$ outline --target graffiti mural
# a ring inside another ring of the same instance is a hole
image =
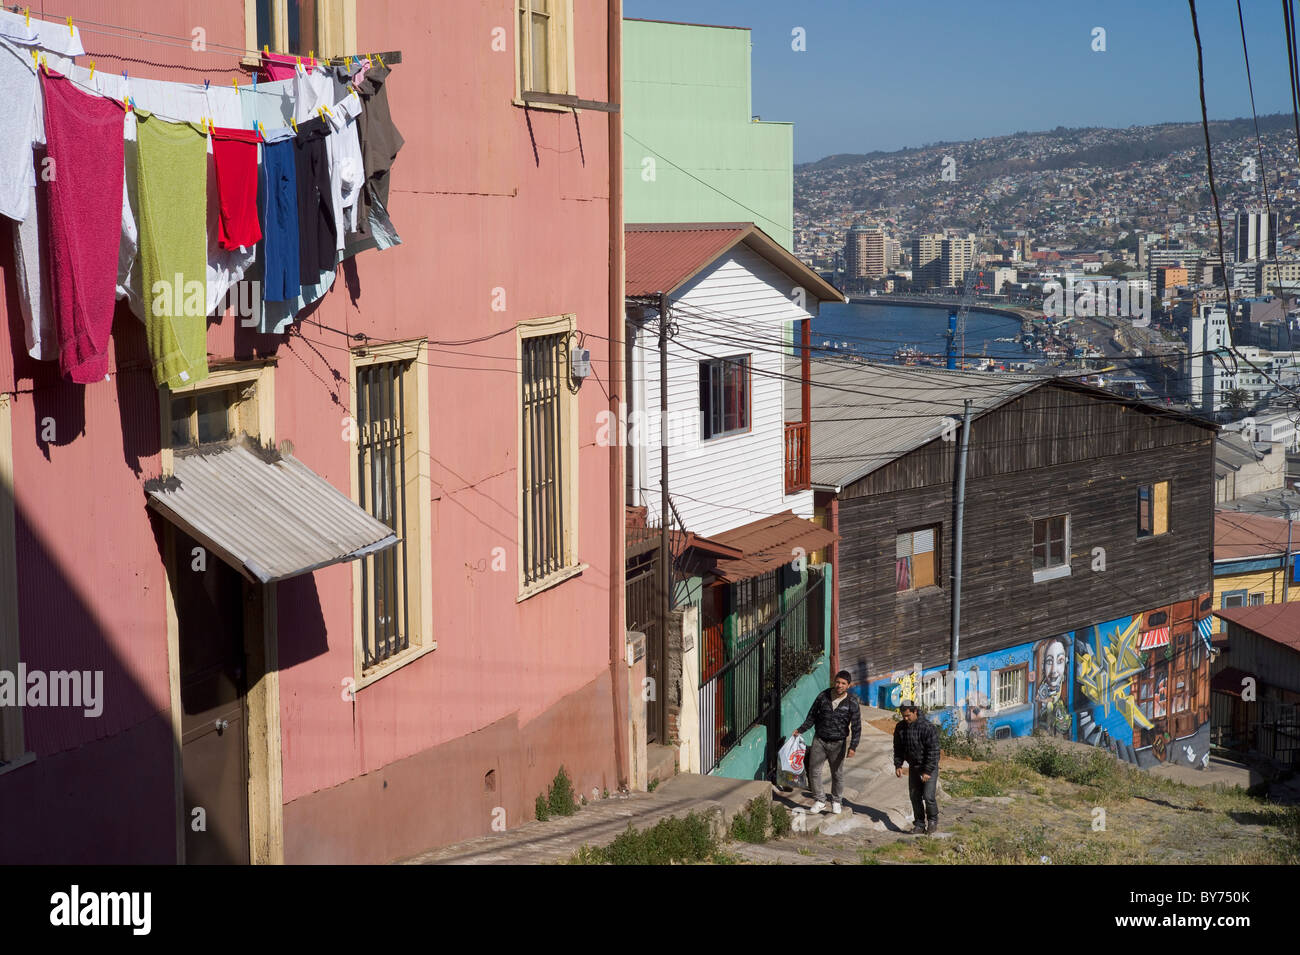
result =
[[[1173,760],[1187,766],[1205,765],[1209,757],[1209,668],[1211,597],[1202,596],[964,660],[952,675],[945,666],[899,670],[856,689],[868,704],[892,710],[904,699],[919,700],[930,718],[956,732],[999,738],[1041,733],[1105,748],[1119,758],[1145,768]]]

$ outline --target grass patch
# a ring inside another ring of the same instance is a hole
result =
[[[994,751],[993,742],[985,736],[978,736],[967,730],[963,732],[956,732],[947,724],[939,724],[938,729],[941,754],[960,759],[983,762],[992,759]]]
[[[653,827],[638,831],[631,825],[608,846],[595,848],[583,845],[570,859],[570,864],[589,865],[661,865],[712,862],[719,864],[731,864],[736,861],[734,857],[719,851],[708,819],[695,811],[684,817],[663,819]]]
[[[953,773],[942,777],[945,792],[952,797],[997,796],[1009,795],[1013,791],[1023,791],[1034,778],[1034,774],[1024,766],[1014,763],[1002,761],[993,761],[981,766],[978,770]]]

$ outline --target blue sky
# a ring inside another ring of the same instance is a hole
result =
[[[624,16],[752,28],[753,112],[766,119],[795,122],[795,162],[811,161],[834,153],[863,152],[1065,126],[1125,126],[1200,120],[1195,47],[1186,0],[995,0],[994,4],[964,0],[896,0],[888,4],[871,0],[624,0]],[[1230,0],[1202,0],[1196,5],[1205,60],[1207,101],[1211,119],[1251,115],[1236,4]],[[1282,6],[1274,0],[1242,0],[1258,113],[1291,111]],[[1106,52],[1093,52],[1093,28],[1105,28]],[[792,51],[792,30],[804,28],[807,51]]]

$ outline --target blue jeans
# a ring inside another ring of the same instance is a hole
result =
[[[925,827],[927,823],[937,825],[937,785],[938,769],[934,770],[928,781],[921,780],[922,772],[918,767],[909,767],[909,793],[914,813],[914,825]]]

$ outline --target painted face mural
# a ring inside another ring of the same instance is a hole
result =
[[[1070,737],[1073,721],[1069,713],[1068,689],[1069,656],[1066,636],[1040,641],[1035,648],[1035,727],[1053,735]]]

